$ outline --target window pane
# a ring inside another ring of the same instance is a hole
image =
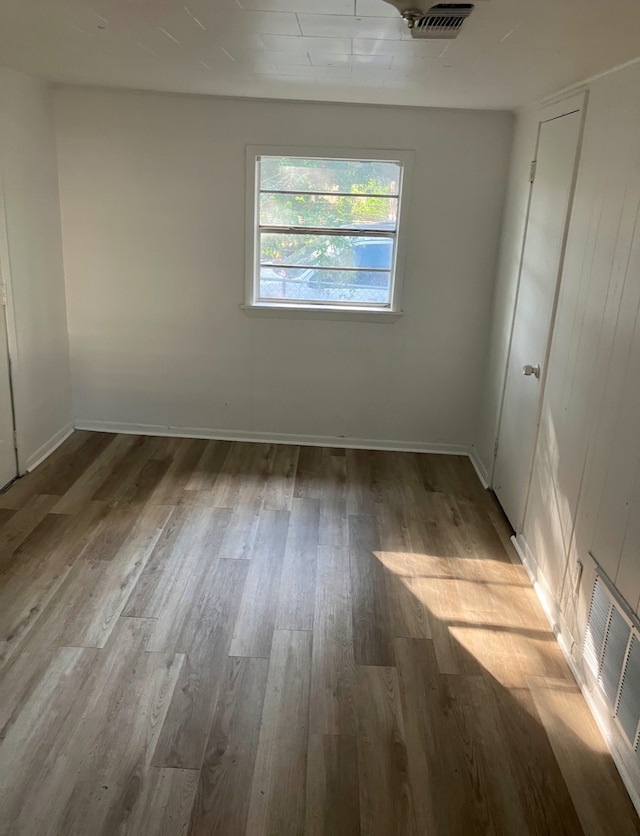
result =
[[[371,161],[308,159],[292,157],[261,157],[260,166],[260,188],[264,191],[280,190],[318,192],[333,192],[351,194],[372,194],[399,195],[401,168],[400,163]]]
[[[261,267],[259,295],[261,301],[291,301],[339,303],[357,305],[362,304],[389,305],[391,277],[389,272],[346,271],[321,269],[309,269],[302,271],[289,268],[279,268]]]
[[[286,194],[274,193],[261,193],[260,198],[260,224],[267,226],[283,226],[345,228],[366,228],[395,231],[396,227],[398,198],[393,197],[389,198]]]
[[[390,270],[393,264],[394,237],[366,237],[334,235],[311,235],[262,232],[260,236],[260,263],[280,266],[348,268],[369,268]]]

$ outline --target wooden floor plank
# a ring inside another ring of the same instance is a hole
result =
[[[46,513],[42,518],[16,548],[5,548],[4,552],[0,553],[0,572],[3,578],[11,578],[23,569],[26,564],[40,556],[46,557],[51,548],[51,540],[64,536],[65,529],[72,522],[71,518]],[[0,618],[3,612],[0,607]],[[1,595],[5,590],[0,590]]]
[[[502,767],[507,754],[496,729],[496,719],[492,693],[481,676],[440,675],[432,641],[398,638],[396,648],[401,697],[406,730],[409,777],[415,802],[418,832],[450,834],[465,833],[527,833],[527,824],[515,783]]]
[[[0,533],[1,535],[2,529],[7,522],[12,518],[15,513],[15,510],[11,509],[0,508]]]
[[[222,684],[215,708],[214,720],[207,744],[188,833],[197,836],[205,833],[217,836],[244,836],[246,824],[267,679],[268,663],[267,659],[245,658],[233,658],[228,660]]]
[[[134,435],[119,435],[111,438],[110,442],[101,452],[85,469],[74,482],[59,499],[52,509],[53,513],[70,514],[77,514],[85,504],[89,502],[97,491],[107,480],[115,468],[119,466],[137,441]]]
[[[59,648],[43,663],[43,656],[23,656],[25,667],[31,660],[42,669],[38,671],[37,681],[24,692],[24,702],[14,714],[11,724],[5,724],[6,734],[0,749],[0,808],[3,814],[0,832],[4,834],[38,834],[54,832],[62,812],[59,805],[65,803],[74,786],[64,787],[74,780],[74,775],[66,772],[53,778],[47,766],[52,764],[68,743],[60,734],[61,730],[71,734],[69,718],[79,695],[84,693],[85,685],[97,659],[98,651],[93,649],[73,648]],[[64,795],[59,801],[56,797],[58,784]],[[82,760],[73,758],[76,773]],[[37,781],[38,791],[33,793],[33,783]]]
[[[134,523],[129,534],[109,559],[101,559],[103,551],[93,552],[91,539],[63,580],[21,645],[21,651],[33,652],[44,647],[63,646],[104,647],[117,623],[125,604],[160,536],[171,510],[164,506],[148,506],[143,512],[133,517]],[[107,524],[104,518],[100,526]]]
[[[3,763],[12,765],[14,775],[13,790],[6,798],[7,821],[14,821],[14,833],[43,833],[117,832],[119,824],[127,815],[144,781],[153,750],[182,661],[180,657],[142,653],[150,625],[145,620],[121,619],[109,646],[102,653],[74,648],[62,648],[56,660],[4,741],[2,752]],[[41,743],[48,739],[51,745],[34,748],[26,761],[17,754],[27,734],[36,734]],[[38,780],[38,793],[30,805],[25,805],[23,795],[33,779]],[[70,774],[67,767],[68,760],[82,766]],[[116,711],[120,722],[104,724]]]
[[[375,454],[370,451],[362,450],[346,450],[345,460],[347,483],[346,495],[347,503],[347,511],[348,515],[369,516],[375,516],[377,503],[381,500],[379,489],[374,480],[372,465],[372,460]]]
[[[349,550],[350,558],[354,648],[356,664],[389,666],[393,664],[394,657],[392,629],[387,596],[386,575],[387,571],[379,559],[380,543],[375,518],[367,516],[349,516],[350,545]]]
[[[312,636],[308,631],[275,631],[270,661],[259,741],[254,772],[246,832],[256,836],[275,834],[282,836],[297,836],[303,832],[305,819],[305,795],[309,710],[309,691]]]
[[[323,447],[301,447],[298,459],[294,491],[294,497],[300,499],[319,499],[322,493],[324,484],[325,451]]]
[[[470,463],[467,457],[433,454],[426,454],[418,457],[418,467],[426,491],[462,495],[468,491],[468,481],[472,478],[477,483],[476,474],[471,475],[470,471],[464,469],[466,464]]]
[[[421,519],[414,515],[407,518],[413,553],[412,557],[413,591],[426,608],[440,673],[482,675],[482,667],[476,658],[462,647],[449,626],[459,618],[466,618],[466,612],[460,592],[460,562],[466,559],[466,546],[457,529],[458,518],[450,495],[441,493],[429,493],[427,501],[420,510]]]
[[[370,456],[371,484],[377,496],[375,504],[382,503],[392,508],[400,509],[417,505],[423,501],[425,493],[420,473],[415,463],[415,456],[411,454],[382,451],[377,451]]]
[[[332,735],[312,734],[309,739],[306,784],[307,791],[305,836],[354,836],[360,833],[360,815],[357,746],[355,737]]]
[[[300,447],[291,445],[274,445],[273,456],[268,479],[264,493],[264,508],[270,510],[290,510],[295,487],[295,478]]]
[[[218,551],[218,557],[228,559],[250,559],[254,548],[260,521],[260,512],[263,505],[259,500],[252,505],[245,505],[233,510]]]
[[[39,524],[50,511],[58,498],[50,495],[36,495],[27,505],[16,512],[5,524],[0,532],[0,566],[6,566],[14,552]]]
[[[147,787],[147,782],[155,776],[151,760],[183,662],[181,655],[148,653],[140,649],[114,679],[118,686],[101,679],[102,669],[95,675],[101,689],[100,700],[107,714],[117,708],[120,723],[111,725],[105,735],[102,721],[94,717],[82,718],[76,735],[71,740],[69,748],[77,753],[87,752],[89,764],[94,758],[99,762],[93,770],[80,773],[65,806],[59,825],[61,833],[103,833],[136,832],[130,814],[144,804],[147,791],[155,796],[155,786]],[[132,629],[126,623],[121,629]],[[182,812],[183,823],[187,819]]]
[[[289,511],[263,511],[260,516],[260,523],[248,570],[240,607],[229,652],[231,656],[269,657],[276,618],[276,614],[289,521]]]
[[[357,738],[359,773],[361,826],[362,832],[374,836],[413,836],[425,831],[418,831],[415,815],[415,803],[409,781],[406,742],[397,675],[395,667],[362,666],[357,668],[358,720],[358,734]]]
[[[100,485],[91,498],[95,500],[101,500],[109,502],[114,502],[122,499],[122,498],[135,482],[140,472],[157,447],[159,442],[156,438],[146,437],[135,437],[133,443],[129,449],[127,455],[119,460],[107,474],[105,481]]]
[[[173,614],[165,621],[160,617],[146,649],[171,651],[185,654],[185,659],[153,760],[154,766],[165,767],[201,769],[208,736],[213,720],[217,696],[222,685],[221,673],[227,657],[248,568],[245,561],[216,560],[202,578],[197,591],[189,598],[189,610],[177,618]]]
[[[516,785],[529,830],[542,833],[583,834],[582,828],[572,799],[535,705],[529,688],[507,689],[492,679],[487,682],[493,693],[493,700],[496,707],[495,716],[499,718],[498,732],[504,747],[503,773],[511,775]]]
[[[38,493],[42,494],[64,496],[85,472],[92,462],[102,454],[111,444],[116,436],[110,433],[80,433],[83,439],[81,444],[67,454],[64,446],[61,451],[65,453],[59,461],[46,460],[38,477]]]
[[[172,509],[161,534],[123,609],[122,616],[158,618],[161,608],[190,548],[202,542],[203,530],[202,520],[205,514],[201,509],[182,506]]]
[[[378,559],[385,569],[385,578],[388,604],[391,615],[391,628],[394,637],[431,638],[431,631],[426,603],[421,598],[419,591],[421,585],[415,576],[416,570],[413,548],[408,527],[402,511],[394,506],[380,505],[376,515],[380,541],[380,549]]]
[[[156,504],[173,505],[179,504],[184,494],[185,489],[203,455],[207,445],[207,441],[203,439],[175,439],[176,444],[170,452],[170,463],[165,473],[150,497],[150,501]]]
[[[577,685],[564,679],[530,678],[529,685],[535,704],[572,798],[585,833],[595,836],[608,836],[613,822],[618,836],[640,833],[640,822],[631,802],[624,790],[621,778],[610,757],[602,737]]]
[[[205,446],[190,476],[185,483],[185,492],[204,492],[210,495],[223,469],[226,458],[232,446],[228,441],[205,441]]]
[[[209,500],[213,506],[223,508],[254,507],[255,503],[263,500],[266,489],[268,475],[272,466],[274,451],[274,445],[238,443],[230,445],[222,467],[209,494]]]
[[[318,536],[320,505],[318,500],[293,499],[290,513],[279,593],[276,622],[276,628],[283,630],[311,630],[313,626],[315,600]]]
[[[318,494],[320,499],[320,515],[318,535],[318,544],[328,546],[348,546],[347,491],[346,458],[344,449],[341,455],[335,455],[336,450],[330,455],[325,456],[323,460],[323,476]]]
[[[163,622],[172,616],[182,617],[179,601],[189,601],[187,589],[195,589],[202,574],[206,573],[209,563],[218,557],[219,545],[222,541],[229,519],[229,511],[179,505],[172,510],[163,531],[126,604],[122,615],[159,618],[162,614]]]
[[[48,514],[14,553],[10,564],[0,576],[0,637],[8,642],[5,653],[15,650],[42,613],[93,536],[104,517],[106,509],[103,503],[89,503],[80,514],[73,516]]]
[[[349,558],[349,549],[322,546],[318,547],[318,570],[314,620],[310,708],[310,729],[313,733],[325,735],[356,735],[356,723],[355,691],[356,687],[351,604]]]
[[[35,689],[39,687],[43,677],[58,649],[52,651],[46,650],[37,656],[22,653],[14,654],[10,660],[2,667],[0,678],[0,741],[5,739],[11,727],[28,704],[31,696]],[[6,652],[6,647],[0,646],[0,652]]]
[[[140,836],[144,834],[162,834],[162,836],[184,836],[188,828],[198,784],[199,770],[166,769],[150,767],[146,773],[139,793],[135,799],[127,796],[125,804],[133,804],[130,814],[119,822],[118,830],[104,831],[126,836]]]
[[[170,458],[150,458],[143,466],[137,475],[120,497],[119,502],[131,506],[144,506],[150,499],[165,475],[170,465]]]

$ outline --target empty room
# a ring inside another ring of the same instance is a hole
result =
[[[440,4],[416,0],[0,0],[0,836],[624,836],[640,833],[640,6],[636,0],[489,0]]]

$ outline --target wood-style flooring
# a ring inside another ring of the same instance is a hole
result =
[[[77,432],[40,467],[0,496],[0,831],[5,836],[195,835],[248,836],[471,836],[475,834],[639,834],[638,818],[508,539],[510,531],[491,495],[482,490],[467,459],[456,457],[113,435]]]

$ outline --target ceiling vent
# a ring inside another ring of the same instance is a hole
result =
[[[464,22],[474,9],[474,3],[444,3],[428,6],[418,0],[385,0],[396,7],[407,24],[413,38],[420,39],[453,39],[457,37]]]
[[[429,9],[427,13],[412,21],[408,21],[412,37],[419,39],[452,39],[457,37],[464,21],[473,11],[474,4],[437,4]]]

